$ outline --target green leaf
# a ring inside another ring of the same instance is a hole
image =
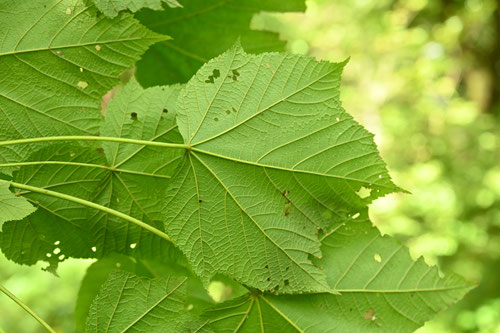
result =
[[[370,222],[363,217],[359,218],[337,225],[324,240],[323,250],[324,258],[318,262],[327,273],[329,282],[340,292],[340,296],[328,294],[282,296],[249,294],[231,302],[224,303],[205,313],[215,332],[229,331],[238,328],[238,332],[367,332],[412,332],[434,316],[436,312],[443,310],[463,297],[474,286],[453,273],[442,278],[436,267],[428,267],[421,258],[416,261],[412,260],[407,249],[389,236],[382,237],[376,228],[371,226]]]
[[[113,18],[117,16],[119,12],[125,10],[129,10],[135,12],[143,8],[149,8],[153,10],[162,10],[162,2],[166,3],[170,8],[183,7],[178,1],[174,0],[118,0],[120,1],[112,0],[93,0],[97,8],[107,16]]]
[[[183,267],[174,262],[162,262],[140,259],[139,260],[124,255],[116,254],[99,259],[88,268],[85,276],[81,284],[76,305],[75,312],[76,325],[77,331],[84,331],[89,310],[93,300],[98,294],[101,287],[108,278],[111,272],[118,269],[132,273],[135,275],[149,278],[162,277],[168,277],[172,275],[181,276],[189,276],[187,283],[187,294],[186,301],[190,309],[190,313],[199,313],[205,308],[214,304],[209,296],[203,289],[199,281]]]
[[[118,83],[120,75],[137,61],[142,53],[153,43],[167,38],[152,32],[141,25],[128,14],[123,14],[113,20],[98,18],[95,7],[87,7],[82,0],[47,1],[4,1],[0,6],[0,66],[2,73],[0,84],[0,141],[24,138],[60,135],[83,135],[97,133],[101,122],[101,96]],[[17,161],[35,151],[28,145],[18,146],[0,147],[0,162]]]
[[[374,199],[399,189],[391,181],[370,134],[344,111],[339,100],[339,83],[343,64],[320,62],[305,56],[274,53],[248,56],[238,45],[206,64],[184,88],[178,98],[178,124],[185,143],[191,146],[166,194],[165,213],[167,233],[182,250],[198,274],[207,282],[215,272],[225,274],[246,285],[263,290],[279,289],[281,293],[330,291],[323,272],[311,263],[307,256],[321,257],[317,231],[357,213]],[[371,191],[370,197],[362,198],[356,194],[362,187]]]
[[[152,279],[138,277],[126,272],[115,271],[110,276],[108,280],[103,286],[98,297],[94,301],[90,309],[86,332],[196,332],[210,332],[211,330],[202,327],[204,323],[195,319],[185,308],[187,277],[175,277]]]
[[[2,226],[4,222],[23,219],[25,217],[35,212],[36,208],[32,205],[25,199],[17,196],[12,193],[9,189],[9,183],[0,183],[0,231],[2,230]]]
[[[96,245],[93,236],[98,236],[88,224],[88,210],[81,205],[40,194],[20,192],[25,198],[38,206],[37,211],[21,221],[5,223],[0,238],[0,247],[7,258],[21,264],[33,265],[40,260],[44,260],[50,264],[49,270],[55,273],[58,263],[69,257],[82,258],[95,257],[92,248]],[[55,191],[66,194],[73,195],[86,200],[90,199],[100,183],[104,173],[103,169],[76,165],[60,164],[34,164],[22,166],[14,175],[14,181]],[[83,163],[91,165],[104,165],[104,156],[98,152],[96,147],[71,144],[67,145],[58,144],[45,147],[36,152],[25,162],[36,161]]]
[[[153,46],[137,64],[139,81],[145,86],[161,85],[188,81],[205,62],[230,48],[237,38],[241,37],[242,43],[246,50],[253,53],[258,53],[268,51],[280,51],[284,49],[285,42],[280,40],[277,34],[265,31],[257,31],[250,28],[252,17],[260,11],[272,11],[281,12],[305,10],[305,0],[268,0],[264,1],[250,0],[231,0],[227,1],[209,0],[190,0],[184,2],[184,8],[159,12],[147,10],[140,12],[137,16],[142,23],[157,32],[172,36],[173,40]]]
[[[53,190],[97,203],[139,219],[161,230],[164,224],[160,219],[161,205],[156,204],[162,200],[161,194],[168,183],[182,152],[170,149],[159,152],[157,147],[148,147],[126,144],[105,143],[102,148],[78,146],[67,144],[52,145],[39,151],[29,159],[34,165],[24,165],[15,177],[16,182]],[[39,194],[25,194],[26,198],[40,204],[40,211],[18,224],[9,224],[0,235],[0,246],[8,258],[17,262],[31,265],[42,259],[50,263],[50,270],[54,271],[60,261],[69,257],[82,258],[101,257],[114,252],[138,256],[150,256],[179,257],[180,253],[171,244],[148,231],[114,216],[63,200]],[[134,80],[117,92],[114,99],[109,103],[101,132],[108,136],[158,141],[182,141],[181,136],[176,129],[174,100],[180,87],[160,87],[143,90]]]

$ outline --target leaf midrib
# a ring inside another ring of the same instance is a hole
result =
[[[312,279],[327,290],[331,290],[334,292],[331,287],[322,283],[314,276],[309,272],[299,263],[295,259],[291,257],[289,253],[283,249],[280,245],[276,243],[274,239],[272,239],[250,214],[242,207],[240,203],[217,175],[203,160],[199,158],[196,154],[192,153],[193,156],[206,168],[219,183],[224,189],[231,197],[236,204],[255,225],[269,241],[287,256],[289,260],[295,264],[296,266],[302,270]]]
[[[341,176],[306,170],[300,169],[295,169],[277,166],[239,159],[227,156],[222,155],[208,151],[193,147],[191,147],[191,151],[196,152],[203,154],[208,155],[222,159],[244,164],[250,165],[263,168],[290,172],[295,173],[300,173],[312,175],[317,176],[326,177],[358,182],[371,185],[377,185],[377,186],[392,190],[394,188],[384,185],[380,184],[376,182],[371,182],[364,180],[357,179],[349,177]]]

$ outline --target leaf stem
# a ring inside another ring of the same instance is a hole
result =
[[[10,298],[22,308],[36,320],[49,332],[51,333],[55,333],[57,332],[53,329],[42,319],[32,310],[25,304],[13,294],[0,284],[0,291],[2,292]]]
[[[186,149],[190,149],[191,145],[152,141],[113,137],[91,136],[54,136],[52,137],[44,137],[21,139],[16,140],[0,141],[0,146],[4,146],[22,144],[37,143],[41,142],[62,141],[101,141],[123,143],[134,144],[148,146],[153,146],[171,148]]]
[[[123,169],[116,168],[98,164],[93,164],[76,162],[56,161],[32,161],[28,162],[24,162],[10,163],[0,164],[0,168],[3,167],[16,167],[21,166],[44,165],[64,165],[86,167],[98,168],[102,169],[117,172],[133,174],[138,175],[154,177],[161,178],[167,178],[167,179],[171,178],[170,176],[153,174],[149,173]]]
[[[77,203],[90,208],[96,209],[115,216],[135,224],[145,229],[170,242],[173,242],[168,235],[160,230],[149,225],[139,220],[121,212],[89,201],[65,194],[48,190],[41,188],[0,179],[0,182],[8,183],[12,186],[21,189],[50,196]]]

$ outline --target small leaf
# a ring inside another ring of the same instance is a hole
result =
[[[13,194],[9,189],[9,184],[5,182],[0,182],[0,230],[1,232],[3,223],[9,221],[20,220],[36,211],[36,208],[28,202],[25,198],[19,197]]]

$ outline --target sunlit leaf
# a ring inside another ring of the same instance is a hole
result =
[[[249,294],[238,299],[222,304],[207,312],[206,316],[215,332],[237,331],[242,333],[248,332],[412,332],[434,316],[439,311],[443,310],[463,297],[474,286],[455,274],[450,274],[442,278],[436,267],[428,267],[421,258],[416,261],[412,261],[407,248],[388,236],[383,237],[364,217],[359,218],[337,225],[325,239],[323,247],[324,258],[317,263],[326,271],[329,281],[342,295],[325,294],[282,296],[255,294]]]
[[[319,62],[309,57],[275,53],[249,56],[236,44],[232,49],[205,65],[180,93],[178,101],[178,125],[185,142],[190,148],[170,185],[165,202],[165,215],[167,232],[186,255],[197,273],[207,281],[216,272],[226,274],[244,284],[263,290],[278,289],[282,292],[330,291],[323,272],[309,261],[309,256],[321,257],[317,231],[357,213],[372,200],[398,189],[391,181],[370,134],[342,109],[339,99],[339,84],[343,63]],[[363,199],[355,193],[366,187],[371,195]]]

